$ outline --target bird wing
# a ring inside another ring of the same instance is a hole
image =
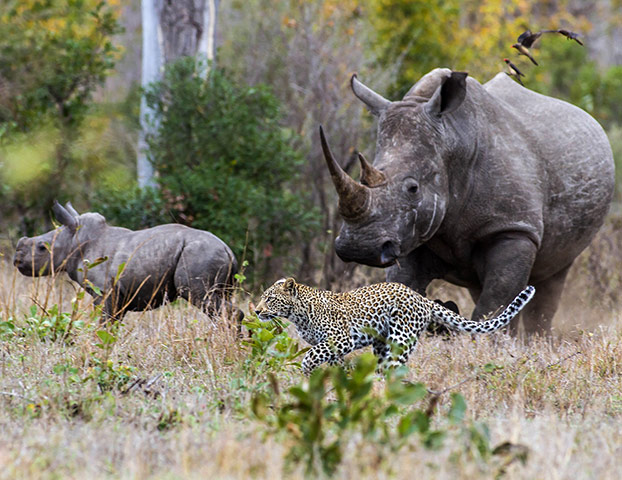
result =
[[[510,63],[510,67],[515,71],[518,76],[526,76],[512,63]]]
[[[518,39],[517,37],[517,42],[521,44],[525,41],[525,39],[529,37],[532,33],[530,30],[526,30],[526,31],[519,35]]]
[[[583,44],[578,38],[580,35],[578,33],[574,32],[564,29],[560,29],[556,30],[556,32],[561,34],[570,39],[574,40],[578,43],[583,46]]]

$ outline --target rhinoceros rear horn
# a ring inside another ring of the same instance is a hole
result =
[[[428,113],[435,116],[439,116],[450,113],[457,109],[462,103],[466,96],[466,79],[469,73],[463,72],[451,72],[442,82],[426,105],[426,109]]]
[[[334,185],[339,197],[339,212],[344,218],[353,219],[361,216],[367,211],[369,201],[370,193],[367,187],[356,182],[345,172],[335,160],[325,137],[322,126],[320,126],[320,136],[323,153]]]
[[[56,218],[60,223],[68,228],[71,232],[75,232],[78,226],[78,222],[76,218],[70,213],[60,204],[55,199],[52,209],[54,214]]]
[[[378,116],[392,103],[359,81],[356,74],[353,74],[351,78],[351,87],[354,93],[367,107],[373,115]]]
[[[358,153],[358,157],[361,165],[361,183],[366,186],[373,187],[378,186],[386,182],[386,177],[384,173],[372,166],[361,153]]]
[[[80,215],[75,209],[69,200],[65,205],[65,208],[72,216],[76,217]]]

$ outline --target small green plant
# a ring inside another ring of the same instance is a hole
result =
[[[72,343],[74,335],[79,333],[99,317],[101,313],[100,308],[95,308],[89,314],[84,310],[83,305],[85,290],[78,290],[72,302],[71,312],[62,312],[57,304],[47,308],[40,305],[31,305],[27,313],[21,318],[8,317],[7,320],[0,321],[0,339],[6,340],[34,336],[42,341]]]
[[[91,381],[95,381],[102,392],[114,390],[119,390],[128,383],[134,374],[135,368],[131,366],[122,364],[117,364],[110,359],[103,361],[93,355],[91,360],[92,364],[83,380],[84,382]]]
[[[252,319],[244,321],[243,325],[248,329],[251,335],[249,339],[242,342],[249,350],[249,354],[244,363],[244,369],[255,374],[280,371],[287,366],[295,366],[300,367],[300,363],[295,361],[309,349],[307,348],[300,349],[298,342],[291,338],[287,331],[288,323],[284,323],[277,320],[261,321],[255,315]]]
[[[239,272],[234,275],[234,277],[239,286],[240,286],[245,282],[247,278],[244,272],[245,272],[246,268],[248,267],[249,263],[247,260],[243,260],[241,267],[239,270]]]
[[[79,300],[75,300],[72,312],[61,312],[59,308],[56,304],[41,313],[36,305],[32,305],[29,312],[26,316],[22,325],[11,322],[5,322],[5,329],[11,328],[15,335],[36,335],[40,340],[54,342],[67,339],[72,332],[76,333],[84,329],[85,325],[84,320],[78,318],[77,304]]]
[[[169,408],[169,409],[162,412],[159,416],[157,420],[157,425],[156,427],[158,431],[166,431],[172,429],[177,426],[183,423],[183,419],[182,415],[178,410],[173,408]]]
[[[505,443],[492,449],[488,427],[485,423],[465,420],[467,405],[460,393],[451,393],[449,410],[441,418],[432,422],[439,396],[430,394],[423,384],[406,381],[407,368],[402,367],[388,372],[384,390],[376,394],[373,388],[377,359],[370,353],[363,353],[355,361],[354,367],[350,372],[338,367],[315,370],[307,381],[293,386],[282,396],[274,375],[270,378],[272,389],[271,396],[258,390],[252,397],[251,408],[254,416],[269,427],[268,434],[283,437],[289,446],[285,467],[290,470],[296,465],[303,464],[307,476],[331,476],[335,474],[342,460],[345,446],[355,439],[371,442],[377,446],[376,454],[380,460],[412,443],[414,437],[423,448],[434,450],[440,448],[449,435],[459,438],[462,447],[451,456],[456,459],[464,455],[486,463],[495,455],[502,455],[503,461],[496,471],[498,476],[502,475],[509,464],[517,459],[524,463],[526,459],[526,447]],[[444,427],[434,428],[435,422]],[[512,448],[503,448],[507,444]]]
[[[6,320],[0,321],[0,339],[7,340],[16,335],[16,328],[15,323],[11,317]]]
[[[339,367],[315,370],[307,382],[291,387],[288,392],[290,399],[278,406],[280,399],[260,393],[255,394],[252,401],[252,409],[255,417],[270,427],[270,433],[286,436],[290,445],[286,459],[288,468],[300,463],[304,464],[307,475],[334,475],[341,461],[344,446],[352,434],[358,434],[375,443],[382,449],[396,451],[402,448],[413,434],[418,433],[425,448],[438,448],[442,443],[445,432],[433,429],[430,420],[431,413],[423,410],[408,408],[427,397],[427,389],[420,383],[404,382],[405,369],[397,369],[388,376],[385,391],[380,395],[374,394],[372,390],[377,361],[372,354],[364,353],[356,359],[354,368],[349,372]],[[450,415],[458,416],[453,406]]]

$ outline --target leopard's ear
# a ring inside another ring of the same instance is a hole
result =
[[[294,279],[295,278],[289,277],[284,282],[282,287],[284,291],[292,295],[296,295],[296,283]]]

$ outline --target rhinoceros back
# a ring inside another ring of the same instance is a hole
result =
[[[564,101],[536,93],[517,84],[504,73],[500,73],[483,86],[487,93],[497,98],[509,114],[508,122],[513,122],[520,133],[520,141],[527,143],[537,159],[542,163],[540,167],[545,180],[547,190],[544,195],[543,218],[545,227],[540,251],[543,255],[555,257],[558,252],[570,260],[587,246],[602,223],[608,211],[613,195],[615,181],[613,155],[608,139],[603,129],[594,118],[581,109]]]

